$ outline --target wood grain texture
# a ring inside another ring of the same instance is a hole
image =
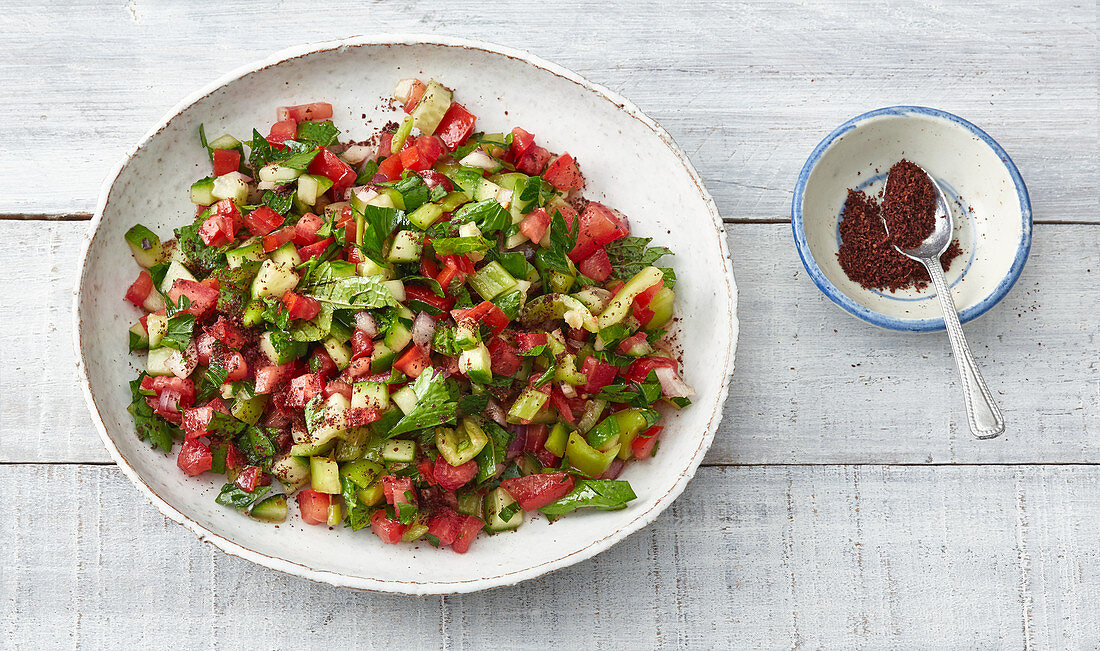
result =
[[[427,1],[341,5],[339,22],[304,18],[322,13],[315,2],[281,2],[279,6],[222,0],[169,3],[134,0],[112,3],[34,1],[8,4],[0,21],[6,37],[0,62],[0,113],[17,118],[0,122],[0,164],[13,191],[0,196],[0,213],[89,213],[106,172],[175,102],[218,76],[290,44],[370,32],[439,32],[483,39],[525,49],[570,68],[627,96],[670,131],[696,163],[726,219],[787,219],[794,180],[809,151],[826,133],[848,118],[872,108],[900,104],[932,105],[958,114],[985,128],[1014,157],[1031,189],[1038,220],[1098,220],[1097,4],[1063,0],[1048,2],[894,2],[888,6],[868,0],[691,3],[673,12],[661,1],[591,3],[569,0],[554,4],[554,18],[539,17],[540,4],[478,1],[444,6]],[[45,170],[64,169],[64,184]]]
[[[1100,511],[1095,496],[1100,487],[1100,469],[1094,467],[1030,468],[799,467],[704,468],[679,500],[657,522],[594,559],[518,586],[472,595],[419,599],[341,590],[268,571],[203,544],[143,502],[117,468],[81,466],[0,466],[0,486],[8,493],[75,496],[51,504],[19,500],[0,511],[0,627],[8,647],[181,648],[482,648],[1085,648],[1100,640],[1095,604],[1100,595]],[[363,531],[365,552],[379,542]]]
[[[1100,228],[1082,225],[1040,225],[1036,229],[1031,257],[1019,282],[1002,304],[965,328],[979,364],[1005,412],[1009,430],[1000,440],[979,442],[971,437],[965,419],[957,376],[945,335],[910,336],[880,330],[851,318],[830,303],[807,278],[795,252],[787,224],[727,224],[727,233],[740,293],[738,362],[723,422],[706,462],[712,464],[812,463],[1100,463],[1100,423],[1094,414],[1100,393],[1100,321],[1088,307],[1100,304]],[[11,271],[0,278],[0,307],[8,326],[0,330],[0,431],[22,433],[0,439],[0,461],[110,461],[87,415],[73,369],[70,287],[75,277],[77,248],[86,223],[0,221],[0,240],[15,244],[0,251],[0,267]],[[119,309],[130,309],[119,296]]]

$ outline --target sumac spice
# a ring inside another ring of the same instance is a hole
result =
[[[892,168],[889,176],[890,182],[883,204],[861,191],[850,190],[842,211],[839,229],[841,240],[838,261],[848,277],[865,288],[892,291],[913,288],[919,291],[928,285],[930,278],[922,264],[898,252],[893,245],[898,241],[903,248],[912,248],[924,240],[934,229],[935,191],[927,177],[917,166],[903,160]],[[945,271],[962,251],[957,240],[953,240],[940,259]],[[883,222],[884,216],[891,220],[889,236]],[[894,173],[900,173],[895,182]],[[913,171],[920,177],[914,179]]]

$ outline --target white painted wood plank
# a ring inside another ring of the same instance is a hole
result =
[[[1097,213],[1098,146],[1096,4],[1062,0],[1042,3],[968,2],[872,2],[861,0],[696,3],[675,8],[656,0],[591,3],[567,0],[554,4],[552,16],[540,14],[541,4],[506,7],[485,0],[446,7],[427,1],[340,5],[338,21],[324,20],[324,3],[296,1],[271,5],[229,0],[159,3],[137,0],[107,4],[39,1],[5,4],[0,47],[0,112],[13,118],[0,123],[0,163],[11,191],[0,197],[0,213],[48,213],[90,211],[106,170],[172,105],[200,86],[283,45],[379,31],[458,33],[530,50],[625,94],[667,127],[694,159],[726,218],[776,219],[788,217],[791,187],[806,155],[827,132],[848,118],[869,109],[896,104],[924,104],[953,111],[981,125],[1008,149],[1029,183],[1038,219],[1095,220]]]
[[[726,226],[740,292],[738,364],[723,423],[707,463],[965,463],[1100,462],[1100,423],[1094,414],[1100,397],[1100,322],[1091,308],[1100,304],[1100,227],[1079,225],[1041,225],[1036,228],[1032,256],[1017,286],[1002,304],[966,329],[981,368],[1004,409],[1009,429],[1001,439],[976,442],[967,431],[955,369],[945,336],[914,336],[877,330],[850,317],[833,306],[806,277],[792,245],[789,227],[782,224],[731,224]],[[6,326],[0,330],[0,432],[0,461],[109,461],[87,415],[72,369],[70,289],[75,273],[77,246],[86,222],[0,221],[0,240],[9,243],[0,253],[0,309]]]
[[[1100,467],[822,467],[704,468],[679,501],[654,524],[597,558],[520,586],[467,596],[421,599],[352,592],[285,576],[225,555],[160,516],[113,466],[2,466],[0,484],[7,494],[52,496],[43,500],[14,499],[0,513],[0,626],[9,647],[170,648],[488,648],[1086,648],[1100,639],[1095,603],[1100,596],[1100,504]],[[364,551],[379,543],[364,531]]]

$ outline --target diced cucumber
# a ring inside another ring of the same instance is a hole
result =
[[[503,207],[508,208],[511,204],[511,193],[505,189],[489,180],[484,178],[479,180],[473,188],[473,201],[480,201],[491,199],[497,200]]]
[[[287,454],[294,457],[309,457],[319,455],[327,454],[331,451],[335,444],[334,440],[331,439],[326,441],[317,443],[311,440],[297,443],[291,446]]]
[[[423,233],[410,230],[402,230],[397,233],[395,237],[386,261],[398,263],[418,262],[421,258],[423,245]]]
[[[536,416],[549,399],[549,396],[539,391],[532,388],[527,388],[519,395],[507,414],[507,420],[510,422],[518,422],[522,420],[530,421],[534,420]]]
[[[248,183],[244,180],[245,176],[239,172],[233,171],[215,178],[211,192],[211,194],[214,198],[219,200],[230,199],[239,205],[246,203],[248,195]]]
[[[400,280],[387,280],[382,283],[390,292],[396,301],[401,302],[406,301],[406,294],[403,282]],[[407,318],[414,318],[412,315]],[[405,306],[399,306],[403,308]]]
[[[408,215],[409,221],[422,230],[426,230],[442,216],[443,210],[439,205],[432,203],[425,203]]]
[[[263,414],[263,410],[267,403],[269,396],[265,394],[253,396],[249,398],[241,397],[237,397],[230,408],[230,413],[236,418],[251,425],[255,425]]]
[[[351,408],[371,408],[380,411],[384,411],[389,408],[390,402],[390,397],[388,385],[380,382],[356,382],[352,387]]]
[[[172,260],[169,265],[166,271],[159,288],[161,292],[167,294],[178,279],[196,281],[194,276],[183,264],[176,260]]]
[[[503,267],[500,263],[494,260],[484,266],[473,275],[469,277],[469,283],[483,299],[490,300],[515,286],[516,280]]]
[[[673,290],[663,287],[655,293],[647,308],[653,312],[653,317],[646,323],[642,326],[647,330],[654,330],[663,326],[671,319],[673,310],[674,294]]]
[[[490,353],[483,342],[473,349],[462,351],[459,357],[458,364],[459,371],[464,374],[472,381],[484,384],[492,382],[491,360]]]
[[[129,351],[149,348],[149,337],[146,329],[139,320],[131,326],[129,330],[130,335],[129,340]]]
[[[456,191],[452,191],[442,198],[438,203],[441,209],[445,212],[454,212],[457,208],[470,201],[469,196],[463,192]]]
[[[629,280],[625,284],[619,292],[598,317],[598,328],[602,329],[619,322],[630,313],[633,301],[639,294],[662,280],[663,272],[656,267],[650,266],[644,268]]]
[[[456,495],[457,507],[455,510],[466,515],[473,515],[479,518],[483,518],[483,511],[482,496],[475,492],[467,492]]]
[[[421,99],[411,113],[413,126],[420,130],[424,135],[432,135],[450,107],[452,99],[451,91],[434,80],[430,80]]]
[[[339,475],[339,467],[336,461],[328,458],[315,456],[310,458],[310,465],[311,483],[313,490],[320,492],[332,494],[338,494],[342,491]]]
[[[144,268],[149,268],[164,261],[166,253],[159,237],[145,226],[138,224],[129,229],[124,237],[137,263]]]
[[[405,386],[393,393],[390,397],[393,403],[405,414],[410,414],[415,407],[417,402],[417,398],[410,384]]]
[[[281,264],[291,267],[298,267],[303,261],[297,249],[293,243],[287,242],[274,250],[269,255],[270,259],[275,262]]]
[[[297,187],[297,198],[305,204],[312,206],[316,204],[318,198],[330,189],[333,184],[332,180],[324,176],[308,174],[303,174],[298,178]]]
[[[562,422],[558,422],[553,427],[544,444],[544,448],[559,458],[564,456],[566,445],[571,429]]]
[[[150,313],[146,320],[146,327],[148,331],[148,343],[150,348],[154,349],[160,347],[160,341],[167,332],[168,322],[168,317],[164,315],[155,313]]]
[[[147,360],[147,373],[152,376],[165,376],[174,375],[169,365],[169,359],[173,353],[178,352],[170,348],[158,348],[149,350]]]
[[[234,149],[241,146],[241,142],[231,135],[229,134],[224,134],[213,140],[208,142],[208,146],[213,149]]]
[[[213,194],[215,177],[207,177],[192,184],[190,188],[190,201],[196,205],[207,206],[217,202]]]
[[[262,500],[254,505],[248,515],[257,520],[270,523],[281,523],[285,521],[288,513],[287,501],[285,495],[275,495]]]
[[[335,393],[326,399],[323,415],[320,422],[311,431],[314,440],[319,443],[329,441],[347,430],[346,410],[350,405],[350,401],[341,394]]]
[[[491,531],[501,531],[517,529],[524,521],[524,511],[517,508],[512,509],[508,508],[517,501],[503,488],[498,487],[487,493],[484,499],[484,507],[487,525],[487,529]],[[507,510],[510,515],[506,521],[502,516],[502,511]]]
[[[357,492],[358,499],[365,505],[372,506],[376,504],[382,500],[384,496],[384,492],[381,483],[377,483],[369,487],[362,489]]]
[[[416,446],[415,442],[411,440],[399,439],[391,439],[383,444],[381,455],[383,460],[391,462],[399,462],[410,463],[415,460]]]
[[[606,289],[595,287],[588,287],[571,295],[587,307],[593,314],[597,314],[603,311],[606,307],[611,298],[610,292]]]
[[[398,355],[383,343],[376,343],[371,355],[371,373],[380,373],[389,370]]]
[[[471,350],[477,347],[481,342],[480,334],[476,328],[476,323],[473,327],[469,319],[463,319],[458,322],[454,332],[454,338],[456,346],[463,351]]]
[[[389,331],[384,338],[383,342],[390,350],[396,353],[402,351],[408,346],[412,339],[411,330],[399,321],[394,322]]]
[[[356,273],[360,276],[380,276],[387,280],[393,277],[393,270],[382,266],[368,258],[368,259],[361,262],[356,265]]]
[[[455,428],[445,427],[437,427],[435,431],[435,444],[438,451],[451,466],[460,466],[474,459],[489,442],[488,436],[476,421],[468,417],[462,419]]]
[[[257,175],[260,181],[284,184],[294,180],[302,175],[303,171],[289,167],[283,166],[278,163],[271,163],[260,169]]]
[[[349,479],[361,488],[367,488],[376,482],[379,478],[385,474],[385,468],[380,464],[367,459],[357,461],[346,464],[341,468],[341,474]]]
[[[273,364],[282,365],[300,357],[306,351],[306,345],[302,342],[295,341],[289,334],[281,331],[267,331],[261,335],[259,343],[260,350]]]
[[[165,309],[166,305],[162,294],[158,291],[151,291],[142,304],[142,308],[146,311],[151,313],[160,311]]]
[[[351,360],[351,350],[349,346],[331,337],[325,339],[322,343],[326,351],[327,351],[339,370],[344,370],[349,364]]]
[[[340,501],[336,500],[331,500],[330,502],[327,521],[327,525],[331,527],[337,526],[343,520],[343,509]]]
[[[263,261],[251,286],[251,294],[253,299],[272,297],[280,298],[286,292],[294,289],[299,281],[299,277],[290,265],[278,263],[269,259]]]
[[[226,258],[229,267],[233,269],[239,268],[246,263],[251,262],[259,262],[263,260],[265,255],[263,249],[261,240],[256,241],[226,252]]]
[[[552,292],[564,294],[572,287],[576,280],[575,276],[562,273],[551,269],[548,273],[548,280],[550,288]]]
[[[401,151],[405,142],[411,133],[412,129],[414,125],[412,116],[410,114],[402,123],[398,129],[394,134],[391,140],[390,155],[397,154]]]
[[[244,308],[242,315],[242,324],[248,327],[254,327],[261,322],[265,306],[261,301],[253,300]]]

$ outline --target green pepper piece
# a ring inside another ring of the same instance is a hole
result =
[[[620,445],[617,443],[603,453],[591,447],[579,433],[574,432],[569,435],[565,453],[565,457],[574,468],[589,477],[593,478],[605,473],[620,450]]]
[[[629,280],[598,317],[598,326],[600,330],[619,322],[629,314],[634,298],[663,279],[663,272],[658,268],[650,266],[644,268]]]
[[[464,418],[456,428],[438,427],[435,434],[435,443],[438,451],[451,466],[460,466],[474,459],[488,443],[488,436],[476,422],[469,418]]]
[[[545,449],[549,451],[557,457],[563,457],[565,453],[566,445],[571,429],[561,422],[557,422],[553,427],[544,445]]]

